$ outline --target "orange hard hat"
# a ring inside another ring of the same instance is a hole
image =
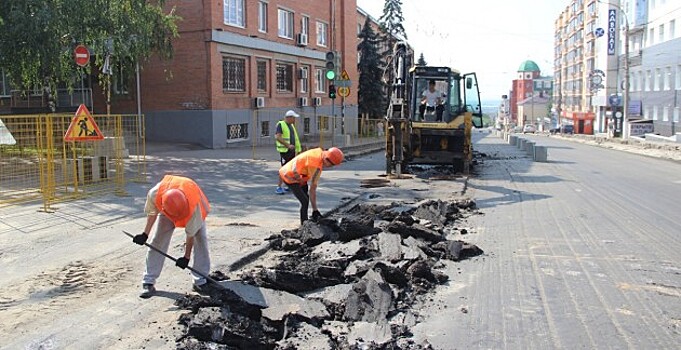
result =
[[[183,217],[187,215],[189,207],[187,199],[185,195],[181,190],[177,189],[170,189],[163,194],[162,199],[162,204],[164,213],[173,219],[178,219]]]
[[[343,153],[339,148],[335,147],[332,147],[325,151],[324,152],[324,157],[330,161],[333,165],[338,165],[343,161],[344,157]]]

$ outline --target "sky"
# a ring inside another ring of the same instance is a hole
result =
[[[414,48],[416,60],[422,52],[427,64],[448,66],[463,73],[476,72],[482,101],[498,101],[503,94],[508,94],[519,67],[526,60],[532,60],[539,66],[542,76],[553,76],[553,70],[555,21],[568,5],[569,0],[402,0],[402,10],[408,42]],[[382,16],[385,0],[357,0],[357,5],[377,20]]]

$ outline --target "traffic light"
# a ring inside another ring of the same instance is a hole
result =
[[[329,86],[329,90],[328,97],[332,99],[335,99],[336,97],[336,88],[334,84],[330,84]]]
[[[335,71],[336,67],[335,60],[336,56],[334,51],[330,51],[326,53],[326,76],[327,80],[331,81],[335,80],[336,73]]]

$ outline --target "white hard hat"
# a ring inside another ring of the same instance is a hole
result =
[[[287,117],[293,117],[298,118],[299,116],[300,115],[296,113],[296,112],[292,110],[288,110],[285,115]]]

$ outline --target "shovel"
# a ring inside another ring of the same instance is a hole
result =
[[[189,266],[186,268],[207,280],[207,281],[212,283],[218,286],[224,290],[228,290],[214,279],[204,274]],[[145,242],[144,245],[155,251],[160,254],[169,259],[177,263],[177,259],[171,256],[157,248]],[[129,237],[134,238],[134,235],[123,230],[122,232]]]

